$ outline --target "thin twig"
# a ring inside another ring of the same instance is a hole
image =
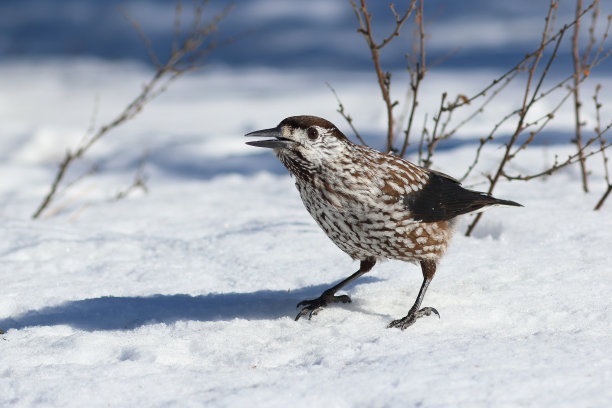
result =
[[[484,111],[485,107],[522,72],[529,71],[528,64],[533,58],[542,53],[544,49],[553,43],[560,44],[560,38],[566,30],[575,25],[575,20],[569,23],[558,31],[553,33],[553,21],[555,17],[557,6],[552,3],[548,13],[545,37],[549,39],[541,43],[536,50],[528,54],[512,68],[494,80],[485,88],[471,97],[461,95],[453,102],[443,107],[443,110],[449,114],[442,123],[440,135],[434,137],[443,140],[452,136],[463,126]],[[446,127],[450,123],[452,112],[459,107],[471,104],[474,100],[488,95],[492,89],[493,92],[478,109],[453,128],[447,132]],[[518,109],[501,119],[486,137],[481,138],[474,159],[463,176],[459,180],[465,180],[478,163],[482,149],[486,143],[494,140],[494,135],[502,124],[512,117],[521,113],[523,109]],[[569,76],[542,93],[533,92],[532,105],[547,97],[551,93],[572,79],[574,75]],[[579,15],[580,19],[590,10],[595,6],[591,5]],[[599,60],[594,59],[592,65],[598,64]],[[539,89],[545,76],[540,79]]]
[[[558,157],[556,155],[553,165],[543,171],[528,175],[509,175],[503,172],[501,176],[508,180],[512,180],[529,181],[543,176],[550,175],[563,168],[577,163],[580,159],[580,155],[582,154],[584,158],[588,158],[594,155],[602,152],[611,147],[612,143],[605,144],[594,150],[587,152],[587,148],[594,144],[597,139],[596,138],[592,138],[586,141],[581,152],[576,152],[568,157],[565,161],[561,162],[558,161]]]
[[[599,0],[594,0],[593,3],[595,6],[593,10],[592,16],[591,23],[588,30],[589,36],[589,40],[585,48],[585,50],[582,56],[582,66],[587,66],[591,52],[593,47],[597,41],[595,33],[600,13]]]
[[[128,20],[133,27],[135,29],[147,52],[150,60],[153,64],[155,68],[159,70],[161,68],[161,64],[154,50],[150,40],[145,34],[140,24],[135,20],[133,20],[125,10],[121,9],[121,12],[126,20]]]
[[[608,185],[604,193],[596,205],[594,209],[595,211],[600,210],[606,200],[612,191],[612,184],[608,184]],[[604,151],[603,149],[602,152]]]
[[[345,111],[344,106],[341,101],[334,88],[330,84],[326,82],[326,84],[330,89],[336,98],[339,107],[337,111],[347,122],[353,131],[355,135],[362,145],[368,146],[357,130],[354,125],[352,117],[347,113]]]
[[[446,132],[446,123],[443,125],[440,138],[447,139],[451,137],[462,127],[468,123],[480,114],[482,114],[487,106],[504,90],[511,81],[515,79],[520,72],[516,70],[513,74],[505,78],[503,83],[489,95],[475,111],[460,122],[454,127],[450,131]],[[457,99],[464,100],[465,97],[464,95],[459,95]],[[451,110],[447,112],[453,112]]]
[[[427,126],[428,116],[426,112],[423,122],[423,126],[421,131],[421,135],[418,148],[418,163],[421,167],[423,165],[423,161],[424,143],[426,139],[427,137],[428,139],[428,131]]]
[[[112,201],[117,201],[127,197],[131,192],[137,189],[141,189],[144,193],[148,193],[148,188],[146,184],[148,179],[148,175],[144,171],[144,167],[148,155],[146,151],[144,155],[140,161],[138,167],[131,185],[121,190],[113,197]]]
[[[575,131],[575,137],[574,141],[579,152],[583,151],[581,111],[580,90],[580,79],[584,73],[580,59],[579,45],[580,29],[580,19],[577,19],[574,29],[572,40],[572,56],[574,71],[574,82],[573,91],[574,109]],[[581,153],[579,156],[579,162],[581,173],[582,183],[582,187],[585,193],[589,191],[588,184],[588,179],[585,159]],[[576,17],[578,18],[582,11],[582,0],[576,0]]]
[[[174,38],[172,48],[172,53],[165,63],[161,63],[153,51],[152,45],[141,29],[140,25],[126,16],[131,21],[143,43],[156,69],[155,74],[143,87],[140,93],[113,120],[97,129],[88,139],[83,141],[74,151],[67,150],[63,159],[58,166],[58,170],[48,192],[31,218],[37,219],[54,198],[69,166],[76,160],[82,158],[89,149],[101,138],[117,127],[136,116],[150,102],[166,90],[169,85],[181,75],[200,66],[206,56],[218,45],[210,36],[218,29],[218,24],[227,16],[233,5],[227,6],[223,11],[206,24],[202,23],[203,10],[208,2],[204,1],[195,3],[195,16],[191,29],[185,39],[181,39],[181,30],[175,25],[180,24],[180,14],[183,8],[179,5],[176,9]]]
[[[437,135],[437,131],[443,111],[442,108],[444,105],[448,93],[444,92],[441,97],[440,106],[440,110],[439,108],[437,114],[434,118],[434,126],[430,140],[428,141],[427,150],[427,155],[422,161],[422,165],[427,168],[431,167],[432,161],[431,163],[432,156],[437,145],[441,139]]]
[[[423,0],[419,0],[419,5],[416,11],[416,20],[418,29],[419,47],[419,59],[416,63],[415,71],[410,69],[411,87],[412,95],[411,108],[406,129],[404,132],[404,139],[402,147],[399,154],[400,157],[404,157],[409,144],[409,140],[410,136],[416,108],[418,105],[418,93],[420,85],[425,76],[426,70],[426,64],[424,23],[423,4]],[[408,69],[410,66],[408,63]]]
[[[612,191],[612,181],[610,175],[608,158],[606,154],[606,150],[602,149],[606,142],[602,134],[607,130],[602,129],[601,120],[601,112],[602,104],[599,100],[599,93],[602,85],[598,84],[595,91],[593,98],[595,104],[596,120],[595,132],[602,148],[601,151],[604,171],[604,177],[606,184],[606,190],[593,209],[597,211],[600,209]],[[612,125],[611,123],[607,128],[609,129]]]
[[[444,109],[453,109],[465,105],[469,105],[474,100],[486,95],[488,91],[514,72],[518,70],[523,71],[531,59],[540,54],[551,44],[558,41],[558,37],[564,33],[568,29],[574,26],[577,20],[574,20],[558,31],[544,42],[541,42],[537,49],[525,55],[525,57],[518,63],[510,69],[495,79],[487,86],[469,98],[463,99],[456,105],[449,105]],[[549,13],[547,17],[546,30],[553,26],[550,22],[553,14],[549,9]],[[594,8],[595,4],[591,4],[580,14],[579,18],[581,18],[587,13]]]
[[[398,103],[391,100],[390,89],[391,73],[383,71],[380,61],[380,50],[386,46],[393,39],[398,36],[402,27],[415,8],[416,0],[412,0],[405,13],[401,16],[395,11],[394,6],[390,7],[391,11],[395,17],[395,26],[393,31],[379,43],[374,40],[371,22],[372,16],[369,12],[365,0],[360,0],[359,8],[354,0],[350,0],[353,9],[356,15],[359,24],[358,33],[362,34],[368,45],[376,74],[379,87],[387,112],[387,151],[393,151],[394,127],[394,122],[393,109]]]
[[[523,96],[523,100],[515,130],[505,148],[504,154],[494,175],[488,177],[489,181],[489,185],[488,194],[491,194],[499,179],[504,173],[504,169],[508,161],[511,150],[522,131],[524,122],[529,109],[533,106],[534,101],[553,60],[557,57],[557,52],[565,31],[569,27],[566,25],[559,33],[554,50],[532,93],[531,87],[536,70],[543,55],[544,49],[544,44],[548,43],[548,34],[553,11],[558,5],[558,0],[551,0],[548,14],[545,20],[545,25],[542,34],[541,44],[539,50],[530,66],[528,70],[528,76]],[[483,214],[479,213],[468,227],[465,235],[469,237]]]

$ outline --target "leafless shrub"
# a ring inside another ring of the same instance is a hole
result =
[[[369,48],[382,98],[384,102],[387,114],[387,124],[386,151],[397,153],[401,156],[405,155],[418,98],[419,86],[425,75],[426,70],[425,61],[425,52],[423,23],[423,0],[416,0],[412,0],[405,11],[401,15],[396,12],[394,5],[390,3],[390,10],[395,18],[395,25],[390,33],[379,42],[375,42],[371,22],[372,16],[369,12],[365,0],[361,0],[358,7],[354,0],[350,0],[359,24],[358,32],[364,37]],[[419,57],[414,61],[409,54],[405,54],[408,62],[407,68],[410,74],[410,83],[412,91],[412,103],[407,126],[404,132],[404,140],[400,149],[394,148],[396,123],[393,110],[398,105],[398,101],[393,101],[390,94],[391,80],[391,73],[383,69],[380,60],[380,51],[391,42],[394,38],[399,37],[401,28],[414,12],[416,23],[419,28]]]
[[[560,169],[577,163],[580,165],[584,191],[588,191],[586,160],[592,156],[601,153],[607,166],[605,151],[610,145],[602,136],[611,126],[602,128],[600,123],[596,136],[585,140],[582,130],[584,126],[581,114],[580,86],[589,76],[592,70],[612,53],[606,46],[610,25],[610,16],[603,34],[598,39],[595,34],[595,28],[600,19],[599,0],[593,0],[585,9],[581,0],[577,0],[574,20],[559,28],[555,28],[560,0],[550,0],[539,45],[514,66],[492,81],[480,91],[471,96],[460,94],[451,98],[446,91],[441,94],[439,107],[432,116],[426,114],[418,148],[418,163],[428,168],[432,165],[434,153],[440,142],[453,136],[459,129],[484,112],[509,84],[521,81],[522,97],[519,105],[502,117],[493,126],[487,136],[481,138],[475,151],[473,160],[460,180],[465,180],[477,166],[484,146],[496,139],[501,126],[511,123],[514,129],[508,140],[504,142],[501,156],[494,170],[485,176],[488,186],[487,192],[491,194],[500,180],[520,180],[525,181],[551,174]],[[360,6],[350,0],[358,21],[358,32],[365,37],[371,55],[381,94],[387,113],[387,150],[404,157],[410,138],[418,101],[418,91],[427,71],[425,61],[425,36],[422,0],[412,0],[403,14],[398,14],[392,4],[389,8],[395,17],[395,24],[390,27],[391,33],[379,43],[374,42],[371,23],[372,16],[368,11],[365,0],[360,0]],[[571,96],[574,101],[576,153],[561,161],[556,155],[553,164],[535,174],[509,174],[508,166],[521,152],[525,151],[551,122]],[[390,98],[391,74],[382,70],[379,51],[400,35],[400,30],[414,13],[416,56],[407,55],[411,94],[403,141],[400,148],[394,147],[395,138],[394,131],[398,126],[393,110],[399,103]],[[549,75],[552,65],[556,62],[567,33],[573,29],[571,47],[574,65],[572,72],[560,80],[550,83]],[[581,23],[589,13],[592,20],[588,28],[589,40],[581,56],[579,45]],[[534,108],[545,103],[553,106],[547,113],[533,118]],[[470,235],[482,216],[480,212],[468,227],[466,235]],[[460,109],[464,110],[464,119],[456,121],[453,114]],[[354,127],[350,118],[339,101],[341,114]]]
[[[602,104],[599,100],[599,93],[601,89],[601,85],[597,85],[593,99],[595,104],[596,118],[596,125],[594,130],[598,141],[599,141],[601,154],[603,163],[604,177],[606,184],[606,189],[594,208],[594,210],[599,210],[612,191],[612,181],[609,169],[609,161],[606,152],[606,147],[611,144],[603,138],[603,134],[612,127],[612,123],[608,124],[605,128],[602,128],[601,113]]]
[[[583,153],[582,127],[581,116],[580,85],[580,79],[583,75],[583,65],[581,61],[579,44],[581,20],[580,16],[582,12],[583,3],[582,0],[576,0],[576,21],[574,27],[574,32],[572,40],[572,55],[574,70],[574,81],[573,92],[574,106],[575,128],[575,142],[579,152],[579,162],[581,171],[583,190],[588,193],[588,179],[585,159]],[[596,19],[593,19],[594,26]],[[585,52],[585,57],[589,57]]]
[[[86,133],[79,146],[73,149],[67,149],[63,159],[59,164],[57,172],[48,192],[32,216],[35,220],[45,212],[61,190],[63,192],[73,184],[64,182],[67,171],[74,162],[83,158],[95,143],[115,128],[134,118],[154,99],[165,91],[175,81],[183,75],[201,66],[212,50],[219,46],[215,34],[218,30],[219,23],[227,16],[231,9],[231,5],[227,6],[222,12],[208,21],[204,21],[204,12],[208,2],[203,0],[193,1],[193,19],[187,27],[182,21],[183,11],[182,3],[178,2],[175,10],[174,27],[174,34],[170,56],[165,61],[161,61],[154,51],[151,43],[137,22],[132,20],[127,16],[143,41],[155,69],[154,75],[142,88],[140,92],[113,120],[99,127],[92,126],[91,131]],[[134,185],[143,188],[145,179],[137,175]],[[133,189],[128,189],[119,199]]]
[[[576,88],[587,78],[593,68],[610,55],[610,51],[602,54],[603,46],[608,30],[602,40],[599,50],[587,64],[575,69],[574,73],[554,86],[547,89],[542,87],[553,63],[557,58],[559,49],[565,34],[571,27],[575,27],[588,12],[596,8],[598,2],[594,1],[588,8],[577,14],[576,19],[558,30],[556,35],[550,38],[553,42],[549,42],[549,33],[552,29],[551,24],[554,13],[558,8],[559,0],[551,0],[542,35],[540,46],[534,57],[529,63],[527,70],[527,77],[522,104],[518,110],[512,112],[511,116],[516,116],[516,127],[509,141],[505,145],[504,153],[494,173],[486,175],[489,183],[488,194],[492,193],[499,180],[503,178],[507,180],[522,180],[527,181],[542,175],[549,175],[563,167],[577,162],[584,164],[587,157],[592,156],[593,152],[587,153],[587,149],[594,143],[594,139],[584,142],[577,135],[575,141],[578,146],[576,154],[560,164],[556,158],[553,166],[537,174],[531,175],[510,175],[506,170],[508,163],[514,159],[520,152],[525,150],[549,123],[554,120],[555,115],[571,95],[577,98]],[[546,114],[529,122],[527,116],[538,101],[544,98],[551,99],[550,95],[557,90],[566,90],[557,99],[552,110]],[[536,70],[543,57],[548,44],[553,48],[541,73],[536,76]],[[469,236],[483,215],[478,213],[468,228],[465,234]],[[517,147],[518,137],[529,130],[527,139]],[[575,99],[575,112],[580,110],[581,106],[579,99]],[[582,126],[578,116],[576,130]],[[586,180],[586,169],[582,173]],[[573,79],[573,85],[569,83]]]

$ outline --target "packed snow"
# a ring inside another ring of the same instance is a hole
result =
[[[243,145],[244,132],[274,125],[290,114],[311,113],[329,118],[350,136],[350,130],[335,111],[337,101],[315,73],[290,72],[207,70],[184,79],[145,110],[141,116],[102,139],[73,177],[97,160],[100,170],[76,184],[51,207],[51,215],[35,221],[30,216],[45,193],[65,148],[77,144],[92,118],[101,124],[129,99],[151,72],[137,65],[90,60],[78,62],[14,63],[0,66],[2,159],[0,183],[2,291],[0,302],[0,406],[341,406],[606,406],[612,398],[612,366],[610,245],[612,226],[610,202],[599,213],[590,210],[605,186],[593,159],[593,193],[581,194],[577,169],[564,170],[544,181],[502,183],[495,195],[520,202],[526,207],[488,210],[472,238],[462,236],[469,216],[462,223],[423,303],[437,308],[442,316],[421,319],[406,331],[385,328],[390,321],[406,314],[421,284],[421,271],[414,265],[391,261],[377,265],[373,271],[346,288],[354,303],[330,306],[311,320],[294,321],[298,301],[311,298],[357,269],[357,265],[331,243],[304,209],[292,181],[271,153]],[[475,143],[437,152],[435,168],[456,175],[466,170]],[[571,145],[532,147],[517,163],[522,169],[537,170],[556,152],[570,153]],[[136,192],[121,200],[111,198],[130,183],[145,150],[149,193]],[[356,74],[331,79],[337,88],[376,92]],[[482,171],[491,170],[500,146],[487,149]],[[368,108],[354,103],[358,115],[368,114]],[[385,125],[380,119],[371,128]]]
[[[47,192],[66,149],[77,146],[89,128],[112,121],[154,72],[138,61],[32,55],[8,58],[0,62],[0,351],[0,407],[294,406],[299,407],[608,407],[612,399],[612,268],[609,263],[612,231],[612,197],[599,212],[591,210],[605,189],[601,156],[589,159],[591,193],[583,194],[578,167],[569,167],[541,180],[500,182],[494,196],[519,202],[525,208],[495,208],[487,211],[471,238],[463,235],[473,216],[464,216],[422,304],[439,310],[441,317],[424,317],[405,331],[387,328],[388,322],[406,315],[423,280],[419,266],[388,260],[340,292],[351,296],[352,303],[329,306],[311,319],[294,320],[298,301],[312,298],[358,269],[358,264],[333,245],[305,210],[290,176],[271,152],[244,145],[244,133],[274,126],[288,115],[309,114],[327,118],[355,141],[349,126],[336,111],[337,102],[328,84],[336,91],[364,137],[377,149],[383,146],[385,115],[373,73],[364,69],[300,66],[297,49],[286,66],[215,63],[180,79],[134,119],[105,136],[69,171],[68,180],[77,182],[59,196],[38,221],[30,218]],[[435,153],[433,169],[459,177],[472,162],[478,141],[521,100],[522,86],[515,84]],[[425,112],[435,112],[442,93],[473,95],[504,70],[494,64],[470,69],[432,68],[423,85],[415,129],[422,129]],[[535,173],[572,153],[573,113],[570,106],[561,110],[543,137],[518,156],[508,169],[517,173]],[[475,30],[466,30],[446,45],[434,37],[433,48],[443,54],[464,41],[486,48],[507,42],[507,25],[531,20],[524,5],[489,30],[497,35],[474,41]],[[504,138],[488,145],[465,186],[486,190],[486,174],[497,166]],[[587,104],[595,84],[601,83],[602,117],[608,123],[612,114],[612,79],[604,70],[593,73],[582,94]],[[337,6],[320,0],[304,18],[333,26],[346,18]],[[298,19],[294,9],[269,0],[258,18],[272,26],[280,19]],[[148,192],[137,189],[119,201],[115,197],[130,186],[141,163]],[[407,91],[405,71],[394,70],[394,97],[403,101]],[[458,27],[469,21],[495,25],[485,12],[472,21],[465,14],[449,19]],[[532,40],[532,33],[522,32],[511,40],[522,49]],[[365,51],[360,45],[347,47],[347,55]],[[499,133],[507,136],[516,124],[508,122]],[[584,115],[588,130],[594,127],[593,114]],[[545,114],[553,105],[542,105],[534,115]],[[276,37],[279,47],[293,37]],[[163,15],[162,2],[152,8]],[[95,173],[80,178],[95,165]],[[414,148],[406,158],[417,159]]]

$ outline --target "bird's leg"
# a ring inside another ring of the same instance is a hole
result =
[[[424,280],[421,287],[415,302],[406,316],[400,319],[391,322],[388,327],[396,327],[403,330],[415,323],[416,319],[424,316],[428,316],[433,313],[440,317],[438,311],[432,307],[426,307],[419,309],[429,284],[435,275],[436,267],[436,261],[426,260],[421,262],[422,271]]]
[[[331,303],[335,303],[340,302],[345,303],[349,303],[352,301],[348,295],[335,296],[336,292],[349,283],[371,270],[376,262],[376,258],[368,258],[365,260],[361,261],[359,270],[336,285],[324,291],[319,298],[299,302],[296,307],[304,306],[294,319],[297,320],[307,314],[309,319],[327,305]]]

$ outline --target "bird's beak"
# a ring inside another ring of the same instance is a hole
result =
[[[289,146],[293,141],[282,136],[282,129],[279,127],[275,128],[260,130],[248,133],[244,137],[258,137],[267,138],[271,137],[275,139],[270,139],[246,142],[246,144],[253,146],[259,147],[272,148],[285,148]]]

